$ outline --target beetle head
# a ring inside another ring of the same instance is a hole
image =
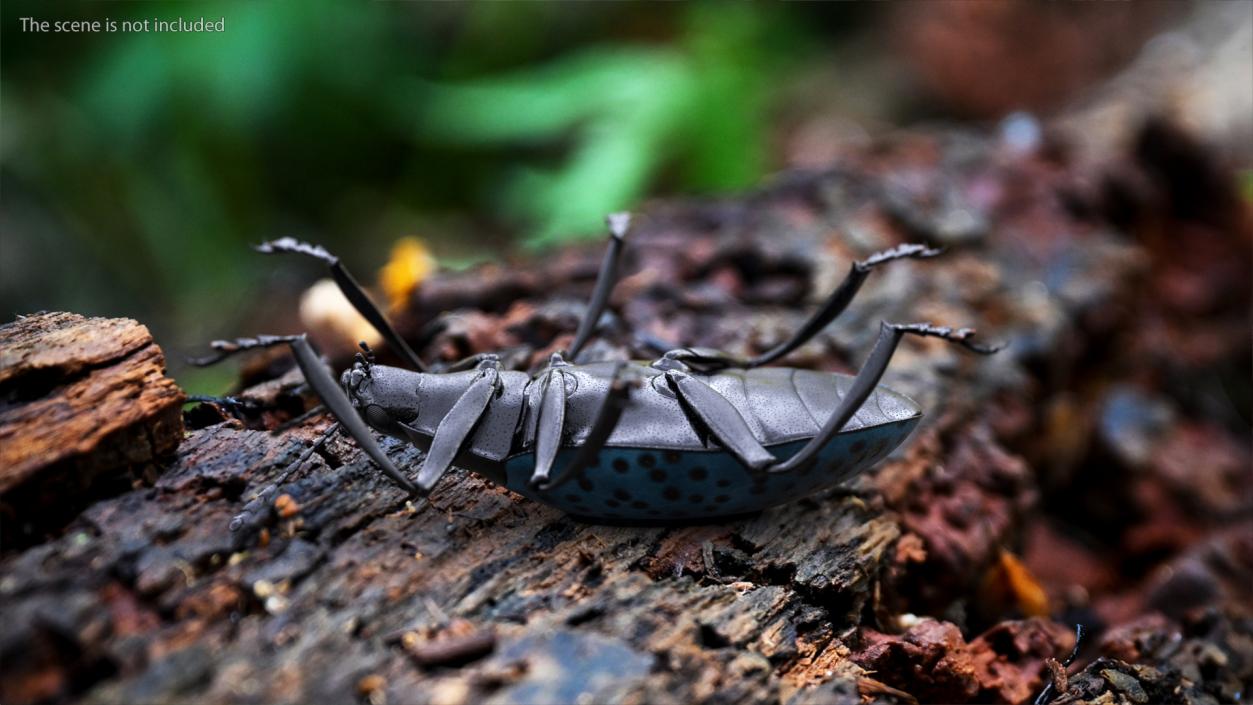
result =
[[[430,437],[456,402],[482,372],[478,370],[438,373],[422,373],[400,368],[375,364],[360,355],[354,364],[341,375],[341,385],[356,411],[373,429],[396,438],[413,441],[413,432]],[[401,424],[408,426],[410,431],[401,428]]]
[[[397,422],[407,422],[416,417],[418,410],[417,382],[414,378],[421,375],[407,370],[375,364],[365,356],[358,354],[356,362],[341,375],[341,385],[355,409],[372,428],[386,434],[402,438],[404,434]]]

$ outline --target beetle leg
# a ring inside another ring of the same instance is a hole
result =
[[[210,347],[214,350],[214,354],[201,357],[188,358],[188,363],[200,367],[210,366],[217,363],[226,358],[242,352],[285,344],[289,344],[301,336],[273,335],[260,335],[250,338],[240,338],[228,340],[215,340],[210,343]]]
[[[955,329],[935,326],[926,323],[894,324],[883,322],[879,337],[866,362],[858,373],[840,404],[825,424],[813,438],[792,457],[769,468],[769,472],[776,473],[788,472],[803,467],[812,462],[817,453],[839,433],[875,389],[901,339],[907,334],[940,338],[960,345],[974,352],[987,355],[997,352],[1002,346],[986,346],[970,341],[976,331],[968,328]]]
[[[485,417],[490,402],[497,394],[500,388],[499,363],[492,359],[480,363],[480,373],[469,385],[438,425],[426,458],[418,474],[417,483],[422,493],[427,493],[451,466],[457,455],[462,452],[480,421]]]
[[[674,361],[681,363],[683,367],[704,374],[711,374],[730,368],[746,368],[750,366],[749,362],[725,352],[716,349],[695,347],[685,347],[669,350],[662,355],[661,361]]]
[[[247,414],[256,411],[259,404],[256,400],[249,398],[238,398],[229,396],[221,397],[202,395],[190,395],[183,400],[183,405],[194,404],[212,404],[218,407],[225,413],[234,418],[243,420]]]
[[[560,474],[550,480],[543,479],[536,483],[536,490],[550,490],[581,474],[596,458],[613,432],[629,400],[630,388],[637,383],[623,377],[622,372],[628,365],[624,362],[619,362],[613,372],[609,389],[601,404],[588,434],[569,463]]]
[[[564,427],[566,401],[565,374],[558,366],[549,370],[544,380],[534,438],[535,456],[535,464],[530,483],[536,487],[547,484],[551,469],[561,444]]]
[[[333,279],[352,305],[380,334],[392,349],[418,371],[425,371],[426,367],[417,355],[394,329],[337,257],[320,246],[302,242],[290,237],[285,237],[258,245],[254,248],[263,254],[286,253],[294,253],[309,256],[319,260],[328,265]]]
[[[486,361],[499,361],[499,356],[495,353],[476,353],[453,363],[444,368],[437,368],[438,373],[447,373],[464,371],[472,369],[479,366]]]
[[[393,482],[412,495],[419,495],[418,488],[396,469],[375,441],[368,427],[354,408],[342,389],[330,374],[309,343],[305,335],[289,336],[260,335],[254,338],[244,338],[227,341],[214,341],[211,345],[219,354],[191,361],[195,364],[212,364],[230,355],[247,350],[285,344],[291,347],[298,366],[301,370],[307,382],[335,418],[364,451]]]
[[[295,338],[291,344],[297,363],[309,384],[325,405],[366,455],[371,458],[384,474],[413,497],[423,494],[417,487],[398,471],[375,441],[370,429],[354,408],[342,389],[329,373],[308,342],[304,335]]]
[[[874,267],[894,260],[910,258],[928,258],[940,255],[942,250],[915,243],[907,243],[872,255],[864,260],[853,263],[846,277],[827,299],[819,310],[814,313],[789,340],[764,353],[749,360],[745,366],[750,368],[765,365],[785,356],[808,341],[838,317],[847,307],[866,280]]]
[[[776,458],[757,441],[752,431],[741,415],[729,401],[706,383],[680,370],[671,369],[665,373],[666,381],[674,391],[688,419],[698,431],[713,437],[716,442],[734,456],[740,463],[754,471],[759,471],[777,462]]]
[[[624,240],[630,224],[630,213],[623,212],[611,214],[606,218],[610,232],[610,242],[599,272],[590,302],[580,323],[569,352],[569,359],[573,361],[591,337],[604,310],[610,293],[617,281],[619,265],[624,246]]]
[[[791,338],[760,355],[749,359],[742,359],[721,351],[703,348],[683,348],[667,351],[664,357],[677,360],[694,370],[705,373],[711,373],[730,368],[754,368],[768,364],[785,356],[808,341],[833,321],[845,310],[868,277],[873,268],[890,261],[908,258],[929,258],[941,254],[943,250],[927,247],[920,244],[903,244],[894,248],[874,254],[864,260],[853,263],[847,276],[822,305],[801,327]]]

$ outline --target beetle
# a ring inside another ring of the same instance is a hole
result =
[[[211,343],[218,355],[198,362],[206,365],[243,350],[288,344],[306,380],[338,422],[329,432],[342,428],[389,478],[413,497],[425,497],[452,465],[462,466],[522,495],[590,522],[657,523],[712,520],[755,512],[821,491],[869,468],[903,442],[923,416],[917,403],[878,383],[904,335],[938,337],[985,355],[1000,349],[972,342],[973,329],[884,322],[868,360],[855,376],[771,366],[817,334],[845,310],[873,269],[894,260],[935,257],[941,251],[919,244],[904,244],[852,264],[845,278],[791,338],[759,356],[745,359],[707,348],[679,347],[652,361],[578,362],[581,350],[592,337],[616,280],[630,221],[628,213],[609,215],[609,243],[590,301],[569,350],[557,352],[534,374],[504,369],[496,354],[479,354],[438,371],[430,370],[391,326],[336,257],[321,247],[285,237],[256,247],[262,253],[297,253],[321,260],[353,306],[380,331],[382,339],[414,369],[377,365],[367,347],[336,383],[304,336],[263,336]],[[375,441],[372,430],[412,444],[425,454],[414,480],[397,469]],[[257,501],[268,502],[279,482],[263,491],[232,524],[235,529],[256,513]]]

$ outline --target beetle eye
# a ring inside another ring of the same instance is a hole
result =
[[[376,405],[369,405],[364,410],[364,415],[365,419],[369,425],[377,429],[381,429],[390,428],[393,423],[392,417],[383,408]]]

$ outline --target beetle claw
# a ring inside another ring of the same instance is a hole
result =
[[[291,237],[282,237],[277,239],[261,243],[252,247],[255,251],[265,254],[292,253],[306,255],[330,264],[338,263],[338,258],[333,255],[321,246],[301,241]]]
[[[905,243],[890,249],[875,253],[855,265],[863,271],[868,270],[876,266],[893,260],[909,258],[920,259],[935,257],[944,253],[944,248],[934,248],[918,243]]]

